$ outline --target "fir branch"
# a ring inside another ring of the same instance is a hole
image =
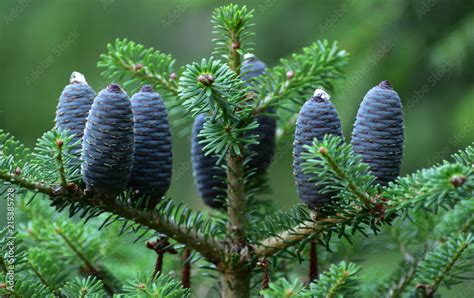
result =
[[[89,276],[83,279],[77,278],[75,280],[67,282],[63,288],[61,289],[61,293],[66,297],[71,298],[76,297],[80,298],[93,297],[105,297],[106,293],[104,292],[102,282],[94,277]]]
[[[471,234],[464,235],[460,234],[449,237],[445,242],[440,243],[436,248],[429,252],[420,264],[418,271],[416,275],[417,289],[432,296],[437,290],[439,286],[443,283],[449,286],[456,283],[460,280],[464,279],[462,275],[472,271],[472,267],[470,263],[470,257],[472,257],[472,245],[474,238]]]
[[[328,135],[326,135],[322,141],[314,140],[312,146],[304,146],[308,151],[303,153],[302,156],[306,161],[302,166],[305,173],[315,175],[314,179],[319,184],[327,186],[333,183],[331,188],[346,192],[338,196],[341,197],[347,194],[347,191],[364,204],[366,208],[371,208],[371,199],[367,192],[369,191],[371,186],[375,180],[374,176],[370,174],[370,169],[368,165],[362,162],[361,157],[353,153],[351,145],[343,143],[342,138]]]
[[[261,241],[256,245],[255,244],[252,246],[255,254],[261,257],[266,257],[271,256],[281,250],[285,249],[294,245],[298,243],[313,234],[323,231],[324,225],[314,221],[310,220],[303,222],[296,226],[289,229],[278,234],[273,235]]]
[[[374,177],[370,173],[368,166],[360,161],[360,157],[353,153],[350,145],[343,144],[340,138],[328,135],[322,142],[315,140],[313,146],[308,147],[309,152],[304,156],[308,159],[304,166],[308,172],[315,175],[315,184],[329,192],[336,192],[333,201],[319,211],[320,215],[316,218],[301,209],[293,214],[285,214],[280,212],[269,218],[263,223],[261,233],[257,233],[257,239],[252,246],[258,256],[265,257],[292,246],[319,233],[323,233],[327,243],[333,232],[341,236],[350,237],[346,232],[346,227],[363,232],[363,225],[368,226],[377,233],[379,224],[390,221],[394,212],[407,212],[415,206],[427,206],[431,204],[436,211],[439,207],[451,207],[460,200],[472,197],[474,178],[471,167],[464,167],[456,163],[448,163],[430,168],[400,179],[393,183],[380,194],[373,185]],[[390,212],[386,212],[386,207],[390,207]],[[362,205],[356,203],[361,201]]]
[[[152,48],[145,49],[143,45],[124,39],[116,39],[114,44],[109,43],[107,46],[108,52],[100,55],[100,60],[96,66],[105,68],[101,75],[112,80],[125,80],[124,87],[132,87],[132,90],[136,90],[144,82],[152,85],[157,89],[169,97],[176,97],[177,93],[176,75],[173,71],[175,61],[172,57]]]
[[[402,178],[397,179],[396,183],[391,184],[385,189],[381,195],[388,200],[388,206],[387,213],[393,213],[404,210],[411,210],[412,213],[422,209],[436,213],[439,208],[452,208],[460,201],[466,198],[471,198],[474,190],[474,172],[471,166],[464,166],[460,164],[444,162],[443,164],[431,168],[420,170],[413,174]]]
[[[207,259],[212,262],[219,262],[224,252],[223,246],[213,238],[216,232],[212,226],[212,222],[202,222],[202,214],[190,214],[189,210],[182,216],[177,218],[172,215],[180,213],[181,208],[177,208],[171,201],[167,200],[161,202],[157,207],[158,210],[140,210],[114,200],[97,197],[91,197],[84,195],[80,189],[76,189],[67,195],[60,189],[40,183],[34,182],[24,178],[19,178],[12,174],[0,170],[0,180],[6,181],[26,189],[42,193],[47,195],[55,202],[59,201],[69,204],[78,204],[103,211],[108,212],[133,221],[139,224],[155,230],[167,235],[179,242],[187,245],[202,254]],[[206,233],[201,232],[200,228],[206,229]]]
[[[178,298],[182,298],[189,297],[190,293],[190,289],[184,289],[179,282],[176,281],[169,276],[164,274],[160,275],[155,279],[151,277],[151,274],[147,274],[143,275],[138,275],[136,279],[128,281],[128,283],[124,286],[123,290],[124,294],[118,297],[159,297]]]
[[[222,56],[228,63],[231,69],[238,74],[240,74],[240,68],[242,57],[242,53],[247,53],[251,51],[250,45],[247,41],[253,34],[249,29],[255,25],[249,21],[253,18],[253,10],[249,11],[245,5],[241,7],[231,3],[230,5],[219,7],[214,10],[211,21],[214,25],[214,32],[218,37],[212,40],[216,43],[216,47],[214,54]]]
[[[402,297],[402,296],[412,284],[417,272],[419,266],[422,258],[417,258],[410,261],[404,261],[401,266],[389,280],[383,282],[382,285],[377,288],[377,295],[385,297],[395,298]]]
[[[110,296],[114,294],[114,288],[113,284],[116,282],[110,281],[108,276],[103,271],[93,264],[91,260],[76,247],[72,239],[69,239],[66,234],[62,231],[61,227],[57,226],[55,230],[56,232],[66,244],[81,260],[84,264],[88,272],[100,279],[102,282],[104,288]]]
[[[293,114],[307,98],[307,94],[311,94],[311,92],[319,86],[328,91],[333,91],[333,81],[342,77],[342,67],[346,65],[348,61],[348,55],[346,51],[339,49],[337,42],[330,44],[326,39],[315,43],[308,47],[302,49],[302,53],[294,54],[289,59],[281,59],[280,65],[268,70],[266,74],[256,79],[252,83],[252,88],[258,96],[256,107],[254,112],[257,114],[263,112],[270,106],[278,106],[290,111],[286,117],[291,117]]]
[[[179,95],[185,108],[192,113],[193,116],[203,113],[208,113],[212,114],[211,120],[214,121],[218,118],[222,118],[226,123],[230,118],[239,119],[236,114],[241,111],[238,108],[245,108],[240,102],[245,96],[247,90],[244,84],[232,70],[225,64],[220,61],[212,59],[208,60],[204,59],[199,63],[195,63],[187,65],[179,81]]]
[[[474,145],[471,145],[464,149],[459,151],[452,156],[455,161],[460,164],[466,166],[473,166],[474,164]]]
[[[261,295],[265,298],[284,297],[299,297],[300,293],[303,291],[304,285],[296,279],[289,281],[284,278],[282,278],[274,282],[270,283],[268,288],[261,291]]]
[[[357,275],[362,268],[353,263],[347,263],[343,261],[339,264],[330,266],[329,270],[322,273],[319,280],[310,284],[310,288],[306,293],[302,295],[304,298],[305,294],[312,297],[325,297],[329,298],[338,297],[352,297],[356,295],[359,289],[359,278]]]
[[[77,182],[81,179],[80,168],[80,161],[78,156],[81,146],[79,141],[75,141],[74,136],[69,130],[53,129],[43,134],[44,135],[37,141],[33,155],[34,159],[30,162],[36,165],[36,179],[39,180],[50,183],[59,183],[64,189],[68,189],[68,182]]]

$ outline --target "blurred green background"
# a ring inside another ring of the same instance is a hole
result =
[[[96,65],[100,53],[105,52],[106,44],[117,38],[128,38],[174,55],[179,66],[210,55],[213,49],[210,16],[213,8],[224,3],[246,4],[255,10],[256,54],[271,67],[280,59],[318,39],[338,40],[341,46],[351,54],[351,61],[346,70],[346,80],[338,83],[333,99],[341,116],[346,136],[349,137],[358,106],[366,91],[382,80],[388,79],[401,96],[405,108],[406,142],[403,174],[440,161],[455,151],[472,143],[474,139],[474,54],[474,2],[466,0],[420,0],[416,1],[400,0],[387,1],[363,0],[330,1],[298,0],[227,1],[181,0],[175,1],[99,0],[53,0],[43,1],[21,0],[0,1],[0,128],[12,133],[27,145],[34,145],[36,139],[53,126],[54,112],[59,94],[68,81],[70,73],[75,70],[85,74],[90,85],[97,91],[105,87],[108,82],[102,78]],[[190,168],[189,137],[179,137],[174,132],[174,176],[169,195],[177,200],[186,201],[195,208],[204,208],[195,190]],[[290,143],[286,142],[278,147],[277,157],[270,171],[271,182],[277,203],[285,209],[298,202],[292,176]]]
[[[270,66],[275,65],[278,60],[318,39],[339,40],[340,46],[352,54],[350,65],[346,68],[347,80],[339,82],[333,98],[342,119],[346,136],[349,137],[358,106],[366,91],[383,79],[389,79],[403,100],[406,116],[406,147],[403,172],[408,173],[438,161],[474,141],[474,73],[472,52],[474,48],[474,3],[470,1],[439,1],[435,0],[403,1],[348,0],[344,1],[291,1],[263,0],[259,1],[233,1],[255,9],[256,54]],[[210,15],[215,6],[232,1],[194,1],[188,0],[166,1],[86,0],[0,1],[0,127],[12,133],[29,145],[33,145],[36,139],[53,126],[54,112],[58,97],[73,70],[83,72],[92,86],[98,91],[107,84],[96,65],[99,54],[105,51],[106,44],[117,38],[128,38],[174,55],[179,66],[210,55],[212,51]],[[174,181],[169,194],[177,199],[201,206],[193,185],[189,160],[189,138],[179,138],[174,134]],[[270,172],[277,201],[287,207],[297,201],[291,173],[291,151],[288,145],[279,146],[279,155]]]

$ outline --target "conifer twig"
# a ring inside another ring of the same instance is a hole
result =
[[[348,189],[358,198],[364,203],[367,208],[370,208],[371,202],[371,201],[368,195],[361,190],[360,190],[358,186],[351,181],[347,179],[346,175],[343,170],[339,166],[336,161],[332,158],[328,152],[327,148],[323,147],[319,147],[319,152],[323,158],[327,161],[330,166],[339,177],[339,179],[343,180],[347,180],[348,185]]]
[[[182,257],[184,264],[183,263],[182,274],[182,282],[183,288],[190,288],[191,284],[191,249],[187,248],[185,248],[183,252],[183,257]]]
[[[315,240],[310,241],[310,247],[309,252],[310,256],[309,261],[309,281],[310,283],[318,279],[319,273],[318,265],[318,261],[317,244]]]
[[[114,288],[112,285],[113,282],[109,281],[105,273],[92,263],[85,254],[83,254],[80,250],[76,248],[72,240],[67,237],[61,230],[60,228],[56,228],[56,232],[71,250],[81,259],[85,266],[88,271],[102,281],[104,288],[110,295],[114,295]]]
[[[324,225],[320,223],[313,221],[306,221],[291,229],[280,233],[280,234],[270,237],[261,241],[259,245],[254,245],[253,248],[256,254],[263,257],[267,257],[272,255],[279,251],[292,246],[310,235],[314,233],[320,232],[324,229]],[[335,222],[340,222],[340,220],[336,220]]]
[[[58,189],[54,186],[49,186],[42,183],[34,182],[7,172],[0,171],[0,179],[11,183],[32,191],[42,193],[47,195],[52,199],[61,199],[73,203],[79,203],[83,206],[93,207],[119,216],[133,221],[137,223],[165,234],[197,251],[211,262],[216,263],[220,262],[225,250],[222,244],[185,225],[170,221],[164,216],[159,214],[156,210],[140,210],[123,205],[113,200],[97,197],[87,197],[79,188],[72,191],[66,195],[61,189]]]

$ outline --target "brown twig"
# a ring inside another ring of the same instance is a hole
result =
[[[192,250],[188,248],[185,248],[183,252],[183,259],[182,278],[182,284],[184,288],[190,288],[191,282],[191,254]]]
[[[310,248],[309,253],[310,257],[309,260],[309,281],[310,283],[318,279],[319,279],[318,257],[317,250],[317,245],[316,240],[312,240],[310,243]]]
[[[266,258],[262,258],[258,263],[258,265],[262,267],[263,273],[262,282],[261,286],[262,290],[268,289],[269,287],[269,283],[270,279],[269,274],[269,266],[268,262]]]
[[[0,180],[6,181],[32,191],[42,193],[47,195],[52,199],[59,199],[73,203],[78,203],[82,205],[99,209],[104,212],[108,212],[133,221],[144,226],[170,236],[175,240],[197,251],[212,263],[218,263],[222,261],[222,257],[225,253],[225,248],[223,244],[196,231],[191,227],[171,221],[165,216],[154,210],[139,210],[123,204],[115,200],[84,194],[83,190],[78,187],[71,187],[68,193],[61,188],[54,185],[46,185],[43,183],[34,182],[24,178],[4,171],[0,171]]]
[[[177,254],[177,252],[173,247],[166,236],[165,237],[161,237],[154,241],[151,241],[147,242],[146,246],[157,254],[157,258],[155,263],[153,275],[152,274],[153,279],[155,279],[161,274],[162,270],[164,256],[166,253],[173,254]]]

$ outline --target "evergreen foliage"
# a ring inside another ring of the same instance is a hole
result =
[[[472,236],[474,180],[474,147],[470,146],[448,160],[406,176],[393,179],[386,185],[376,184],[377,174],[352,145],[345,142],[339,129],[336,133],[320,132],[303,143],[298,157],[302,172],[312,178],[308,182],[320,193],[331,197],[324,205],[312,206],[296,205],[290,211],[274,210],[271,200],[262,200],[259,195],[266,188],[265,179],[257,179],[256,170],[249,165],[255,156],[249,148],[260,143],[258,117],[276,111],[280,129],[287,130],[306,99],[317,87],[333,91],[334,81],[342,77],[349,56],[334,43],[319,41],[286,59],[264,73],[245,82],[241,73],[244,54],[253,52],[250,44],[252,11],[234,4],[215,9],[212,19],[217,36],[215,55],[174,71],[174,60],[171,56],[128,40],[117,40],[100,59],[99,66],[105,69],[104,76],[120,83],[131,92],[148,83],[162,93],[169,110],[190,122],[193,117],[201,121],[193,134],[193,148],[200,144],[200,151],[225,173],[225,211],[197,212],[171,198],[163,198],[152,208],[143,208],[148,196],[134,193],[127,186],[132,163],[133,140],[132,109],[127,94],[114,84],[95,98],[84,133],[82,156],[80,160],[80,142],[74,132],[55,128],[43,135],[31,151],[4,131],[0,131],[0,190],[3,195],[15,190],[18,214],[27,224],[20,225],[15,233],[5,229],[0,232],[0,277],[0,294],[16,297],[100,297],[104,296],[169,297],[186,297],[190,295],[189,276],[208,282],[215,276],[214,288],[225,297],[244,297],[261,294],[265,297],[336,297],[364,295],[367,291],[390,297],[413,295],[432,296],[464,279],[472,270]],[[363,283],[359,265],[345,261],[364,239],[389,243],[399,249],[404,258],[398,270],[375,286]],[[110,263],[118,235],[125,241],[135,241],[157,252],[155,271],[150,274],[144,267],[137,277],[119,271]],[[309,242],[323,249],[328,258],[322,261],[323,272],[306,287],[298,278],[298,261],[305,262]],[[14,288],[7,288],[10,239],[14,239],[16,280]],[[184,260],[172,257],[174,271],[163,269],[163,255],[182,254]],[[183,285],[175,279],[176,267],[186,264],[183,269]],[[97,188],[99,177],[103,183]]]

